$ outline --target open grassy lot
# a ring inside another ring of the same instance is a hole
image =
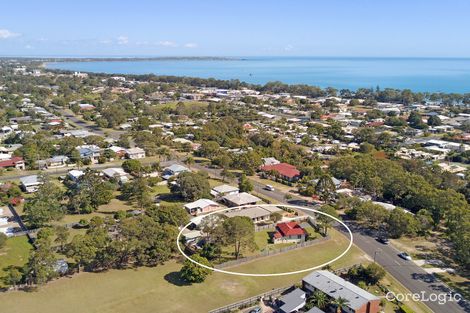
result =
[[[49,313],[98,312],[102,313],[111,312],[182,312],[189,309],[193,312],[206,312],[211,309],[278,287],[289,285],[298,282],[305,275],[300,275],[261,278],[236,276],[214,273],[203,284],[187,285],[180,281],[177,273],[182,265],[172,260],[164,265],[153,268],[141,268],[134,270],[114,270],[104,273],[83,273],[70,278],[65,278],[52,282],[33,293],[15,292],[0,294],[0,301],[3,307],[9,308],[8,312],[35,313],[45,312]],[[320,245],[293,251],[274,257],[261,259],[230,269],[234,271],[267,272],[273,272],[313,266],[322,263],[329,257],[337,252],[330,243],[327,247]],[[366,261],[358,249],[354,248],[349,252],[348,256],[336,262],[335,267],[342,267],[352,264]],[[344,244],[346,239],[337,237],[337,244]]]
[[[2,278],[4,277],[4,268],[12,265],[17,266],[23,266],[27,261],[29,256],[29,252],[32,248],[28,241],[26,236],[20,236],[18,237],[12,237],[8,239],[5,247],[0,250],[0,287],[4,287]]]

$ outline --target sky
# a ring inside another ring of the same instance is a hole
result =
[[[268,56],[393,57],[470,57],[470,1],[466,0],[293,0],[185,0],[135,0],[131,1],[107,0],[54,1],[50,0],[17,0],[4,2],[0,11],[0,55],[5,56]]]

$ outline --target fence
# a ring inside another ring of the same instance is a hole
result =
[[[215,265],[215,268],[221,269],[237,265],[257,259],[263,257],[277,255],[289,251],[306,247],[328,240],[331,237],[327,236],[318,239],[302,242],[295,245],[285,247],[275,250],[267,250],[255,255],[230,261]]]
[[[256,304],[263,298],[269,297],[272,296],[277,296],[287,291],[293,290],[296,287],[292,286],[288,286],[290,287],[285,287],[274,289],[265,293],[246,299],[220,308],[218,308],[209,312],[210,313],[226,313],[234,311],[232,310],[237,310],[241,308],[244,308],[252,306]]]

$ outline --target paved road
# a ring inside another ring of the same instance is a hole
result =
[[[354,228],[353,224],[347,223],[353,232],[354,236],[354,243],[361,249],[374,259],[374,254],[376,262],[386,269],[389,273],[409,290],[413,293],[419,293],[424,292],[427,298],[431,294],[448,293],[448,288],[443,283],[436,280],[433,275],[427,273],[420,267],[411,261],[406,261],[397,256],[399,251],[391,245],[383,245],[370,236],[364,234],[359,230]],[[462,302],[462,306],[454,302],[449,302],[445,304],[440,304],[436,301],[425,303],[430,309],[437,313],[443,312],[444,313],[470,312],[470,308],[465,309]]]

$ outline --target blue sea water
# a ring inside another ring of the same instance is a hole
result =
[[[318,57],[249,57],[223,60],[208,60],[180,59],[141,61],[102,61],[80,62],[64,62],[48,63],[47,68],[87,72],[122,74],[149,74],[182,76],[223,79],[237,79],[250,83],[263,84],[270,81],[279,81],[290,84],[305,84],[322,87],[348,88],[353,90],[363,87],[367,88],[379,86],[385,88],[410,89],[414,91],[447,92],[465,93],[470,91],[470,58],[340,58]]]

